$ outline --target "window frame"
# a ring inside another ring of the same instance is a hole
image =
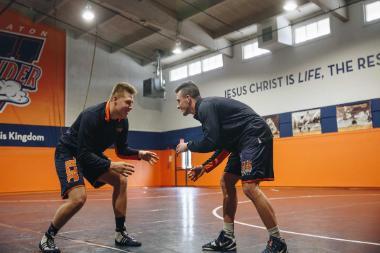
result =
[[[267,50],[268,52],[263,53],[259,55],[253,56],[248,58],[244,58],[244,47],[251,44],[259,43],[257,38],[246,42],[241,45],[241,53],[242,57],[241,58],[243,62],[246,62],[258,59],[259,58],[267,56],[272,54],[272,51],[267,49],[263,49],[263,50]],[[258,48],[261,49],[263,48]]]
[[[203,73],[202,69],[203,65],[202,64],[202,60],[200,59],[196,61],[194,61],[187,63],[188,69],[188,77],[192,76],[196,76],[201,74]],[[200,64],[200,72],[195,74],[190,75],[190,65],[196,63],[199,62]]]
[[[197,60],[195,60],[171,67],[168,71],[169,78],[169,82],[175,82],[186,78],[195,76],[209,72],[215,70],[220,69],[224,67],[224,55],[221,53],[215,53],[217,54],[212,54],[208,55],[205,57],[201,57]],[[213,57],[219,56],[220,55],[222,62],[221,60],[222,65],[218,67],[210,69],[206,71],[204,71],[204,65],[203,61]],[[175,80],[172,80],[172,71],[183,67],[186,67],[186,76]],[[200,62],[201,66],[201,70],[200,72],[196,74],[190,75],[189,70],[189,66],[194,63],[197,63],[195,62]]]
[[[374,19],[376,20],[367,21],[367,15],[366,6],[375,2],[377,2],[380,0],[366,0],[368,1],[364,1],[362,4],[363,21],[364,25],[369,25],[380,22],[380,18]]]
[[[224,66],[224,61],[223,54],[221,53],[216,53],[218,54],[214,54],[210,56],[205,57],[201,59],[202,69],[202,73],[204,73],[219,69],[223,68]],[[211,58],[218,56],[220,55],[222,59],[222,65],[218,67],[207,70],[204,70],[204,61]]]
[[[170,69],[169,72],[169,81],[172,82],[176,82],[176,81],[184,79],[189,77],[188,70],[188,64],[184,64],[182,65],[176,66]],[[172,80],[172,71],[182,68],[185,67],[186,67],[186,76],[175,80]]]
[[[330,16],[331,15],[323,15],[300,23],[292,26],[292,31],[293,39],[292,37],[293,42],[293,46],[299,46],[304,45],[308,43],[316,41],[331,36],[332,32],[332,20]],[[322,21],[322,20],[327,19],[329,20],[329,26],[330,30],[328,34],[326,34],[309,39],[297,43],[296,40],[296,29],[300,28],[301,27],[305,27],[308,25]]]

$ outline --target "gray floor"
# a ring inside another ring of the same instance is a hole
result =
[[[95,252],[133,252],[140,253],[169,252],[186,253],[201,252],[201,245],[216,237],[222,226],[222,221],[216,217],[221,215],[221,194],[219,188],[131,188],[129,192],[127,223],[128,231],[136,236],[144,244],[140,248],[119,248],[114,245],[114,221],[111,203],[111,190],[90,190],[88,200],[84,207],[60,232],[56,242],[64,253]],[[380,253],[380,189],[336,189],[306,188],[264,188],[264,192],[270,197],[291,253],[332,252],[357,252]],[[0,194],[0,253],[31,252],[38,252],[37,245],[43,231],[47,228],[56,209],[62,202],[58,193]],[[235,228],[239,253],[261,252],[266,246],[267,234],[253,206],[238,187],[239,202]]]

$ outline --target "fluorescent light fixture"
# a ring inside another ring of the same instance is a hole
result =
[[[172,51],[173,54],[178,54],[182,53],[181,42],[180,40],[176,40],[175,45],[175,46]]]
[[[287,0],[283,6],[283,9],[286,11],[291,11],[295,10],[298,6],[296,2],[291,0],[288,1]]]
[[[87,4],[84,9],[82,13],[82,17],[85,21],[90,22],[95,18],[95,15],[92,9],[91,5]]]

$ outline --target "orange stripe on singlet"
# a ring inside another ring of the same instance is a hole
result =
[[[105,109],[105,119],[107,122],[110,121],[111,117],[110,116],[110,103],[111,102],[107,101]]]

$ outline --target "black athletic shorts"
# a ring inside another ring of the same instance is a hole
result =
[[[234,152],[230,154],[225,170],[227,172],[240,176],[242,181],[250,181],[254,182],[265,181],[274,181],[273,162],[273,138],[262,139],[255,137],[251,137],[246,140],[240,152]]]
[[[76,159],[71,151],[67,148],[60,144],[58,144],[55,151],[55,164],[57,172],[61,186],[61,195],[63,199],[67,199],[69,191],[76,187],[85,185],[84,178],[86,178],[91,185],[96,188],[103,186],[105,183],[96,181],[104,172],[104,170],[88,169],[89,170],[83,169],[78,163],[77,165]]]

